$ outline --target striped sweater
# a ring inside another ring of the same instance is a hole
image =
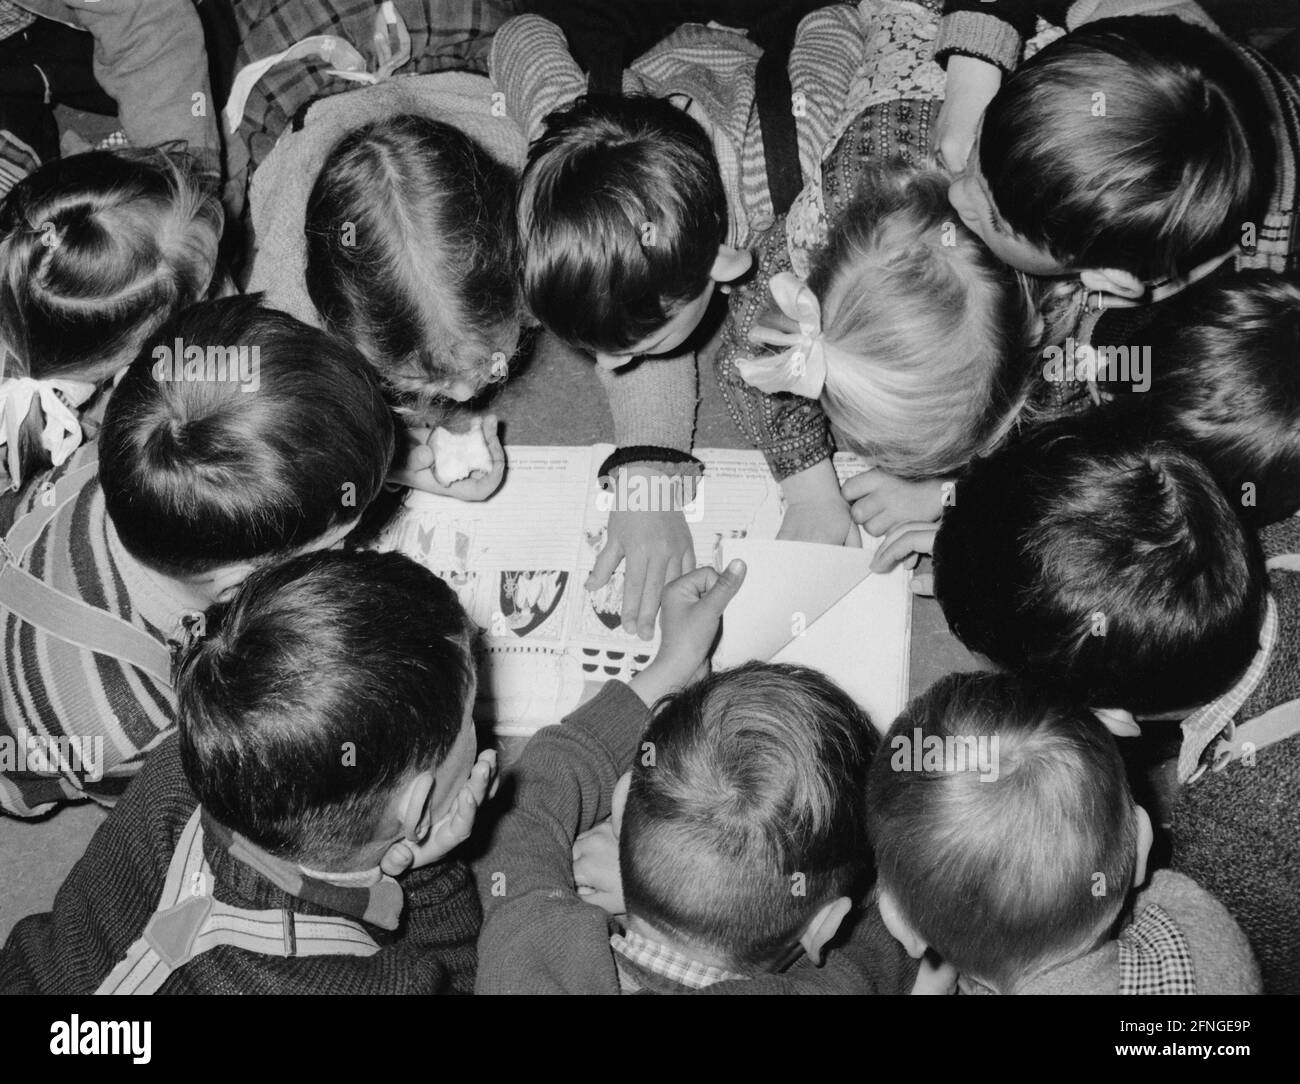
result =
[[[169,687],[109,655],[79,648],[35,628],[0,608],[0,631],[3,635],[3,673],[0,677],[0,786],[0,809],[18,816],[38,816],[64,801],[86,798],[112,803],[139,768],[144,755],[174,726],[174,703]],[[179,611],[124,553],[107,516],[102,491],[95,476],[61,509],[21,561],[21,567],[57,590],[128,621],[164,644],[179,621]],[[57,748],[48,739],[81,738],[85,759],[79,771],[47,764],[40,751]],[[75,456],[63,466],[32,482],[18,507],[18,518],[34,507],[51,484],[79,460]]]

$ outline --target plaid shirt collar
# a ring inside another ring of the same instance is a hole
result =
[[[1187,783],[1203,770],[1202,757],[1210,743],[1232,723],[1234,717],[1257,687],[1268,666],[1277,634],[1278,619],[1275,601],[1270,596],[1260,636],[1259,649],[1247,670],[1235,686],[1222,696],[1199,709],[1181,723],[1183,738],[1178,761],[1177,777],[1180,783]]]
[[[668,993],[678,990],[698,990],[724,980],[745,979],[749,976],[699,962],[665,945],[630,930],[613,935],[610,940],[618,970],[621,993],[646,991]]]

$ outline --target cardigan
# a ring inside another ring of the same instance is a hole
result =
[[[198,804],[182,770],[179,746],[173,737],[160,746],[94,837],[56,896],[52,912],[23,918],[14,928],[0,953],[0,993],[92,994],[141,935],[158,902],[174,847]],[[366,923],[364,929],[381,947],[373,956],[273,957],[223,945],[195,957],[168,976],[158,993],[247,994],[413,994],[470,992],[475,964],[474,941],[481,915],[468,868],[454,859],[413,871],[400,880],[404,893],[403,919],[395,932]],[[301,915],[326,915],[340,911],[290,894],[235,857],[213,832],[203,845],[214,879],[213,895],[218,901],[249,910],[288,910]]]

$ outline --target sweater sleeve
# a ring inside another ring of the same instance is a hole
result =
[[[854,8],[844,5],[834,5],[811,12],[799,25],[789,59],[789,72],[794,103],[801,170],[805,180],[815,176],[823,154],[839,122],[855,76],[862,63],[865,41],[862,18]]]
[[[605,389],[614,423],[614,443],[622,449],[643,444],[689,452],[692,448],[698,400],[698,375],[696,355],[692,352],[668,358],[643,360],[631,366],[612,371],[597,366],[600,381]]]
[[[610,949],[608,920],[604,912],[579,898],[573,883],[572,848],[576,837],[609,815],[615,784],[634,759],[638,742],[650,717],[647,708],[627,685],[609,681],[598,695],[558,726],[543,729],[529,742],[508,782],[514,784],[513,798],[476,870],[484,912],[476,985],[478,993],[585,993],[617,990],[616,970]]]
[[[587,79],[572,57],[563,33],[554,23],[535,15],[521,15],[506,22],[495,35],[489,59],[490,76],[504,96],[507,115],[519,122],[530,144],[543,133],[545,118],[551,113],[567,106],[586,92]]]
[[[1023,43],[1034,35],[1038,16],[1058,25],[1064,25],[1066,13],[1074,0],[946,0],[934,48],[935,61],[945,66],[949,56],[956,54],[971,56],[992,63],[1006,72],[1013,71],[1018,64]]]
[[[211,167],[219,165],[220,139],[217,127],[218,108],[209,81],[206,48],[202,26],[191,0],[108,0],[90,5],[81,0],[63,0],[94,39],[93,68],[96,80],[117,103],[122,127],[133,146],[150,146],[172,140],[184,140],[194,153],[207,155]]]
[[[172,736],[155,750],[105,822],[99,828],[57,894],[52,912],[26,917],[15,926],[0,953],[0,994],[29,993],[72,995],[92,994],[144,929],[159,900],[176,839],[196,804],[182,773],[177,742]]]
[[[730,308],[715,361],[715,374],[730,414],[742,432],[764,456],[778,481],[811,467],[833,453],[829,424],[818,402],[790,394],[770,395],[746,384],[735,363],[763,348],[748,341],[747,334],[770,303],[769,283],[773,275],[792,269],[786,243],[786,220],[783,216],[761,240],[755,251],[757,270],[750,283],[731,293]]]

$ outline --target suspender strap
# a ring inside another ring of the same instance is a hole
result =
[[[215,900],[211,869],[204,857],[200,806],[187,823],[172,857],[159,905],[142,934],[100,986],[95,994],[154,994],[174,971],[200,954],[222,945],[280,958],[326,955],[370,956],[378,951],[378,946],[359,923],[341,916],[304,917],[287,910],[244,910]]]
[[[0,547],[0,608],[11,612],[21,620],[51,636],[86,650],[117,658],[147,674],[165,686],[171,686],[171,657],[168,648],[148,633],[121,618],[56,589],[19,566],[21,561],[63,507],[76,498],[85,486],[94,480],[98,467],[93,445],[79,450],[68,469],[53,488],[52,495],[44,491],[32,507],[16,521]]]

